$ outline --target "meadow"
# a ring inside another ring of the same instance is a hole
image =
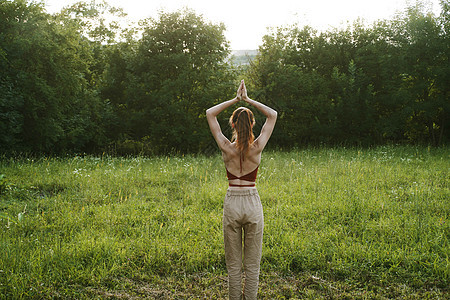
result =
[[[24,156],[0,158],[0,299],[41,298],[85,299],[98,298],[121,299],[225,299],[227,295],[227,281],[222,238],[222,205],[227,186],[226,173],[219,154],[211,156],[189,155],[146,157],[76,156],[35,158]],[[266,151],[256,181],[264,208],[265,226],[259,297],[264,299],[444,299],[449,297],[450,273],[450,149],[407,146],[384,146],[366,149],[352,148],[311,148],[288,151]]]

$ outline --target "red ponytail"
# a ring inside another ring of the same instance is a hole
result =
[[[247,152],[250,146],[254,140],[254,135],[252,129],[255,121],[254,116],[251,110],[244,107],[240,107],[234,111],[232,115],[229,120],[230,126],[234,127],[233,128],[233,132],[232,141],[236,141],[237,147],[241,154],[242,160],[244,156]]]

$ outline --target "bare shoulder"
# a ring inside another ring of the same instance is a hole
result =
[[[262,150],[260,146],[259,148],[257,141],[255,141],[251,146],[248,153],[249,159],[250,160],[259,165],[259,164],[261,160],[261,156]]]
[[[269,118],[267,118],[261,130],[260,134],[257,138],[254,143],[255,147],[261,152],[262,152],[271,136],[274,129],[275,124],[276,122],[277,114],[276,112]]]
[[[263,150],[265,145],[261,145],[261,143],[259,139],[258,139],[254,141],[251,148],[251,151],[253,155],[258,155],[260,156]]]
[[[229,142],[229,143],[224,144],[222,149],[222,156],[225,162],[226,162],[233,159],[234,157],[238,156],[234,141],[233,143]]]

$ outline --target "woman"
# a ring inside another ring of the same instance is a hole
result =
[[[243,299],[256,299],[258,287],[264,222],[261,202],[255,184],[257,172],[261,159],[261,154],[273,131],[277,117],[276,111],[248,97],[244,81],[242,80],[234,99],[226,101],[208,109],[206,115],[210,129],[218,145],[221,150],[226,169],[229,185],[224,202],[223,225],[226,263],[228,272],[229,299],[241,299],[242,294],[241,283],[242,253],[242,242],[244,246],[244,259],[245,281],[243,295]],[[230,119],[230,124],[233,129],[233,137],[231,142],[224,136],[217,120],[217,115],[224,110],[239,101],[243,101],[255,107],[267,117],[266,121],[258,137],[255,141],[252,129],[255,123],[252,111],[244,107],[240,107],[234,111]],[[244,235],[244,242],[242,238],[242,231]]]

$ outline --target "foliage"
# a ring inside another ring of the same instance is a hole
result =
[[[380,21],[369,27],[359,21],[345,29],[337,29],[319,33],[308,26],[300,28],[294,26],[279,28],[266,35],[256,60],[246,75],[252,82],[259,96],[282,112],[274,136],[279,146],[293,146],[306,143],[365,144],[406,141],[438,145],[448,141],[449,109],[449,88],[450,84],[448,35],[445,29],[448,24],[448,12],[436,18],[419,5],[411,6],[392,20]]]
[[[127,297],[176,299],[183,298],[226,298],[226,273],[223,248],[222,223],[222,205],[227,186],[225,171],[220,154],[211,157],[182,155],[123,158],[113,158],[109,156],[72,156],[34,159],[23,157],[0,160],[0,168],[14,184],[0,196],[0,226],[2,249],[0,253],[0,269],[5,276],[0,276],[0,298],[78,298]],[[258,176],[257,183],[264,210],[265,220],[260,297],[270,299],[281,297],[303,299],[331,298],[342,299],[388,298],[443,299],[449,292],[450,191],[449,187],[448,148],[404,147],[386,147],[369,148],[314,148],[285,152],[265,152]]]
[[[4,91],[0,97],[0,111],[3,121],[0,127],[5,128],[1,135],[1,150],[20,150],[42,152],[57,152],[68,149],[75,150],[88,149],[103,138],[101,122],[105,109],[88,80],[92,56],[89,42],[81,37],[77,27],[72,26],[59,16],[51,16],[44,12],[42,5],[20,1],[1,1],[0,44],[2,51],[2,71],[0,81],[0,90]]]
[[[5,193],[9,185],[8,183],[5,175],[0,173],[0,195]]]
[[[69,152],[99,153],[111,149],[118,154],[136,154],[137,148],[150,155],[172,152],[213,154],[217,149],[210,135],[205,117],[206,108],[234,96],[238,80],[245,77],[251,96],[275,108],[280,114],[270,145],[281,148],[307,144],[352,145],[371,145],[391,143],[405,143],[439,145],[450,142],[449,93],[450,82],[449,51],[449,4],[441,0],[442,15],[436,17],[418,2],[390,20],[381,20],[369,26],[360,21],[346,28],[320,32],[309,27],[286,26],[274,29],[265,36],[256,57],[243,66],[235,66],[224,34],[226,26],[207,21],[190,9],[168,12],[161,11],[156,18],[142,20],[137,24],[126,25],[126,13],[104,1],[77,2],[53,15],[47,13],[42,3],[23,0],[0,0],[0,152],[64,153]],[[222,129],[227,132],[226,120],[230,110],[219,116]],[[257,112],[256,132],[262,127],[265,117]]]
[[[153,143],[152,148],[159,153],[176,149],[180,151],[197,151],[209,134],[204,115],[205,108],[222,96],[225,91],[230,92],[234,85],[228,67],[224,62],[228,54],[228,47],[224,37],[224,26],[208,23],[189,9],[172,13],[161,13],[158,19],[145,20],[141,29],[143,33],[142,38],[133,44],[129,43],[116,45],[110,53],[105,84],[102,89],[102,96],[115,105],[122,121],[121,137],[139,140],[148,135]]]
[[[88,38],[92,41],[97,43],[115,44],[127,30],[121,27],[120,23],[124,20],[122,19],[127,16],[123,9],[111,6],[105,1],[94,1],[90,3],[80,1],[62,9],[59,15],[63,16],[67,19],[76,24],[83,36]]]

